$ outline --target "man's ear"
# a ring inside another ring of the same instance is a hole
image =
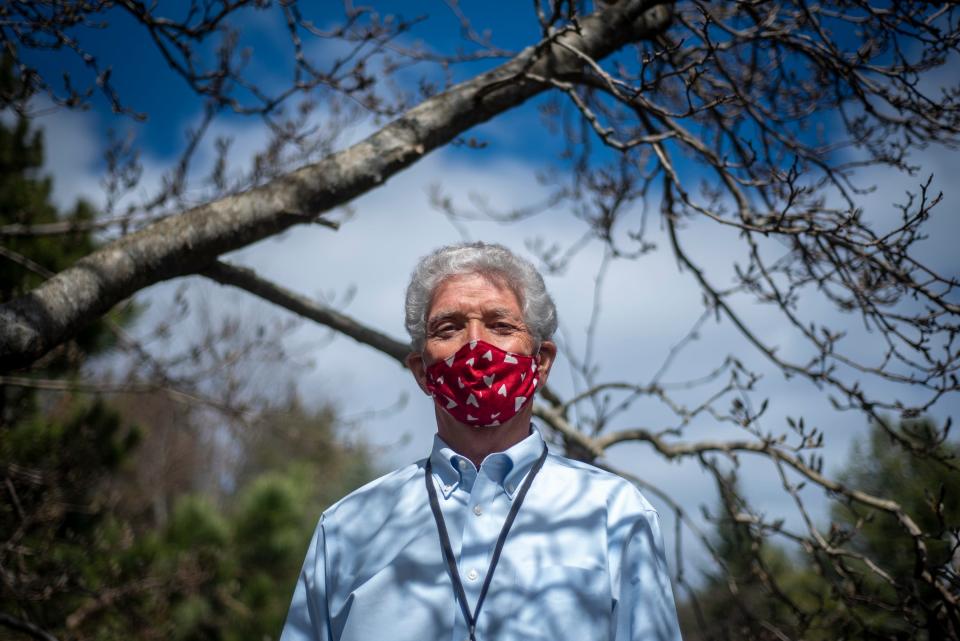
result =
[[[556,359],[557,351],[557,347],[555,343],[551,341],[543,341],[540,346],[538,357],[538,376],[541,384],[546,384],[552,365]]]
[[[405,359],[406,366],[410,370],[419,386],[425,394],[430,395],[430,393],[426,387],[426,368],[423,359],[422,354],[418,352],[411,352]]]

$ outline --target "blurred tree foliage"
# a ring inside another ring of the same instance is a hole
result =
[[[703,586],[678,606],[681,623],[686,641],[783,638],[768,623],[773,622],[791,637],[797,633],[798,611],[788,606],[789,602],[816,600],[824,596],[827,588],[814,572],[795,563],[783,549],[775,545],[757,532],[735,472],[730,472],[718,486],[720,501],[710,518],[717,524],[709,542],[719,563],[716,569],[707,573]],[[773,590],[789,595],[789,601],[768,597]],[[802,638],[822,638],[810,635],[809,631]]]
[[[850,589],[857,588],[874,597],[884,608],[864,608],[853,613],[863,627],[882,638],[912,638],[906,624],[912,613],[899,608],[897,595],[909,594],[911,579],[924,571],[934,573],[939,569],[951,576],[954,598],[960,598],[960,475],[931,459],[921,459],[903,451],[880,426],[874,426],[866,440],[855,444],[850,460],[840,478],[847,485],[868,492],[879,492],[897,502],[913,519],[924,533],[922,540],[926,548],[926,562],[922,567],[915,563],[914,543],[892,515],[849,504],[837,504],[831,512],[841,536],[850,537],[853,549],[874,559],[889,574],[889,580],[873,571],[860,560],[853,558],[841,565]],[[942,440],[934,422],[925,418],[900,421],[898,432],[919,451],[937,452],[955,457],[960,455],[960,443]],[[917,596],[927,621],[914,621],[914,626],[931,631],[924,638],[934,641],[943,638],[934,633],[938,601],[927,585],[921,585]]]
[[[174,491],[168,497],[173,505],[162,523],[144,483],[136,484],[140,462],[165,454],[144,447],[155,435],[155,426],[132,422],[124,407],[66,396],[54,407],[4,427],[0,439],[0,460],[11,501],[0,502],[0,539],[5,543],[0,559],[4,573],[0,596],[0,614],[28,622],[62,639],[266,639],[278,636],[308,540],[323,507],[373,476],[366,448],[345,445],[336,437],[334,415],[328,408],[313,414],[297,404],[259,416],[255,424],[264,430],[254,457],[278,461],[272,469],[250,466],[257,471],[230,479],[237,489],[220,492]],[[283,458],[297,432],[306,434],[302,454]],[[200,433],[202,426],[181,425],[188,432]],[[274,448],[273,430],[287,433],[277,438],[280,448]],[[207,470],[194,468],[199,480]]]
[[[0,639],[20,639],[184,639],[263,640],[278,636],[308,539],[323,507],[373,476],[369,452],[361,445],[348,445],[338,436],[336,412],[329,407],[309,411],[293,396],[279,408],[262,411],[241,426],[227,424],[213,412],[174,403],[164,391],[104,398],[0,384],[0,601]],[[91,221],[93,209],[83,202],[63,216],[50,201],[51,179],[42,176],[44,140],[23,115],[0,122],[0,226]],[[92,249],[97,242],[88,230],[69,235],[15,237],[0,260],[0,302],[34,287],[46,271],[59,271]],[[74,379],[91,375],[80,366],[112,345],[113,329],[131,320],[130,307],[91,326],[75,341],[36,365],[36,370]],[[0,66],[0,94],[6,114],[14,113],[12,101],[24,99],[12,81],[8,62]],[[214,464],[226,456],[231,465]]]
[[[881,575],[857,556],[846,556],[832,563],[823,549],[795,558],[757,533],[734,474],[720,485],[720,499],[710,544],[725,570],[707,574],[704,584],[680,605],[685,640],[775,639],[784,637],[818,640],[922,639],[928,641],[940,641],[935,597],[920,591],[920,611],[927,613],[928,621],[913,621],[913,632],[906,622],[910,613],[896,606],[909,590],[911,578],[923,571],[943,570],[954,578],[954,592],[960,595],[960,478],[948,469],[907,452],[890,438],[888,430],[874,424],[866,438],[855,443],[839,479],[849,487],[896,501],[927,535],[922,539],[927,549],[927,566],[915,567],[914,542],[893,515],[847,503],[832,507],[830,529],[822,537],[835,548],[848,541],[851,549],[876,563]],[[894,429],[922,451],[960,456],[960,444],[940,439],[935,424],[927,418],[904,420]],[[835,591],[839,584],[851,593],[870,597],[862,605],[852,604]],[[929,630],[921,637],[916,637],[916,628]],[[825,581],[826,572],[839,581]],[[774,591],[785,598],[770,598]]]
[[[12,122],[0,122],[0,227],[41,225],[49,223],[66,222],[81,225],[92,220],[94,215],[92,207],[83,201],[78,202],[68,214],[62,216],[50,201],[52,180],[40,174],[43,164],[43,139],[41,131],[31,131],[29,119],[17,107],[23,105],[27,97],[12,71],[10,59],[3,56],[0,60],[0,111],[11,117]],[[0,259],[0,304],[28,291],[54,273],[67,267],[94,248],[94,240],[87,231],[63,234],[12,236],[4,240],[4,252]],[[128,307],[126,312],[114,312],[81,331],[77,338],[59,348],[39,362],[36,368],[50,374],[64,374],[77,367],[86,354],[106,349],[114,340],[105,325],[110,322],[129,320],[131,312]],[[11,423],[19,416],[33,411],[34,394],[19,388],[0,385],[0,420]]]

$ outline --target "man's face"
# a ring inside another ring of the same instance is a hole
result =
[[[478,275],[472,274],[452,277],[444,281],[436,290],[427,314],[426,327],[426,338],[422,354],[412,354],[407,363],[423,389],[425,371],[432,363],[450,356],[466,343],[473,340],[482,340],[506,351],[526,355],[533,355],[535,342],[523,319],[522,309],[514,292],[504,284]],[[546,340],[540,348],[540,380],[545,382],[555,351],[554,345]]]
[[[445,280],[437,289],[427,314],[425,346],[423,352],[427,364],[451,356],[465,343],[472,340],[482,340],[507,351],[531,356],[535,342],[524,322],[521,308],[516,296],[509,287],[478,275],[462,275]]]

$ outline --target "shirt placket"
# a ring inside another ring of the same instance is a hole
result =
[[[463,523],[461,552],[458,566],[471,612],[474,611],[484,582],[489,571],[489,565],[496,540],[505,521],[508,508],[507,499],[499,485],[482,472],[477,474],[466,506],[466,515]],[[469,637],[467,630],[463,628],[454,635],[454,641],[463,641]],[[480,634],[482,627],[478,625],[478,641],[482,638]],[[483,619],[482,612],[480,618],[481,623]]]

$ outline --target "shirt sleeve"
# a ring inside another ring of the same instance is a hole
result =
[[[624,534],[619,569],[619,593],[614,613],[615,619],[615,641],[682,641],[671,582],[669,569],[666,563],[658,513],[648,506],[623,516]]]
[[[330,630],[326,593],[325,550],[325,537],[323,520],[321,516],[304,561],[294,592],[290,608],[279,641],[332,641]]]

